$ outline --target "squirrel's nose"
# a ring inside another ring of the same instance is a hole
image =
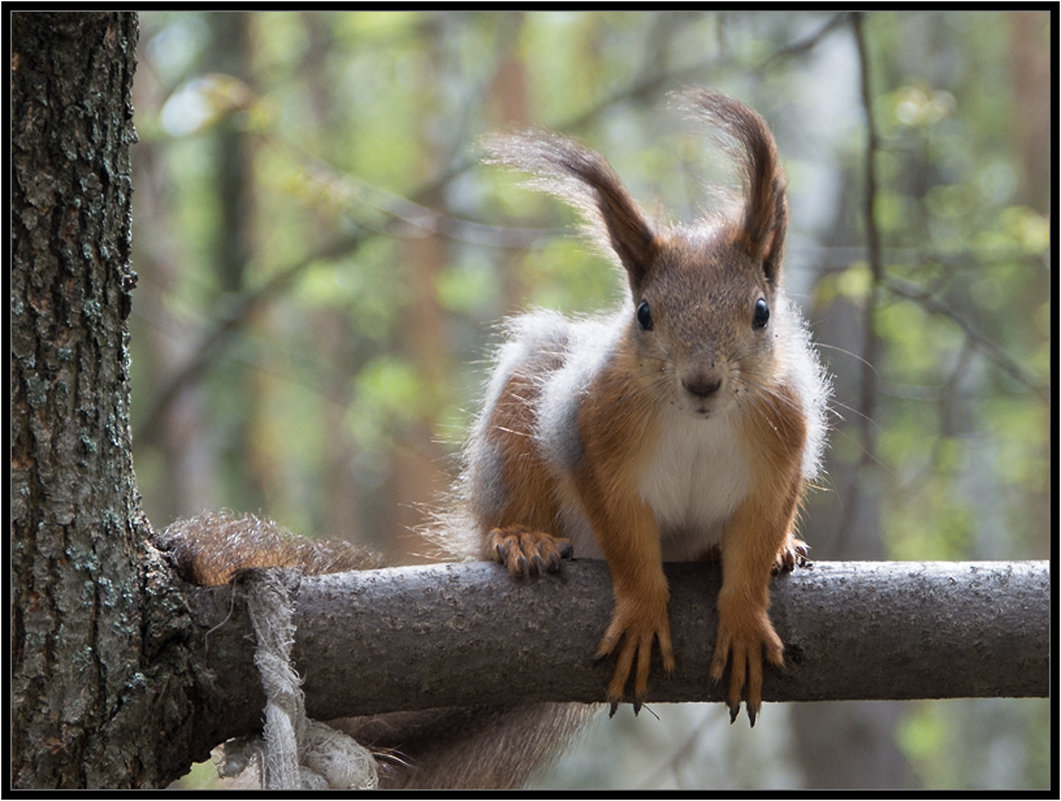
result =
[[[694,396],[703,399],[708,398],[716,393],[720,388],[722,381],[720,374],[712,372],[702,372],[693,374],[682,379],[682,385],[684,389]]]

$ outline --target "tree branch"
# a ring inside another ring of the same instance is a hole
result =
[[[601,702],[614,665],[592,658],[612,611],[611,583],[604,562],[579,560],[564,565],[563,573],[520,582],[490,563],[432,565],[305,577],[296,593],[294,664],[304,680],[307,714],[318,719],[447,706],[562,701]],[[773,582],[771,617],[786,646],[787,672],[767,669],[763,698],[774,701],[1047,696],[1050,683],[1050,581],[1048,563],[1044,562],[834,562],[780,576]],[[208,693],[202,727],[215,742],[259,727],[263,700],[252,662],[253,639],[244,609],[230,586],[190,592],[194,622],[209,657],[202,690]],[[650,682],[649,701],[718,701],[723,690],[706,679],[716,626],[715,605],[721,577],[717,565],[677,563],[665,565],[672,592],[670,615],[678,668],[669,678],[656,662]]]
[[[960,314],[929,291],[912,282],[892,276],[885,277],[884,286],[893,294],[910,299],[920,304],[927,312],[940,315],[952,321],[962,331],[967,341],[989,360],[1006,373],[1039,396],[1044,402],[1049,402],[1050,388],[1031,369],[1010,355],[999,345],[974,326]]]
[[[859,355],[861,366],[857,425],[861,452],[860,457],[849,472],[841,521],[838,527],[839,547],[842,552],[848,543],[865,500],[862,477],[866,469],[877,461],[878,427],[876,417],[878,394],[877,368],[880,361],[881,342],[876,330],[878,310],[884,273],[879,226],[876,219],[878,183],[876,160],[880,145],[873,101],[870,57],[864,29],[864,15],[860,12],[849,15],[859,60],[860,91],[866,130],[862,208],[866,240],[866,256],[869,266],[871,282],[863,311],[863,341]]]

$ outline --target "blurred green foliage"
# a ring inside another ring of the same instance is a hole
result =
[[[818,558],[1045,559],[1050,549],[1051,236],[1049,170],[1049,105],[1049,16],[1046,12],[952,11],[869,12],[863,24],[877,146],[869,153],[853,27],[846,13],[794,12],[409,11],[144,12],[135,101],[140,143],[134,149],[134,265],[141,276],[133,318],[133,404],[137,471],[148,515],[157,527],[210,506],[263,512],[298,532],[360,539],[399,561],[413,560],[422,544],[406,532],[451,477],[462,432],[475,413],[498,320],[535,305],[581,314],[614,305],[622,295],[619,274],[577,234],[576,216],[562,204],[522,188],[520,178],[479,164],[481,134],[529,125],[556,126],[604,153],[648,212],[686,221],[723,202],[705,186],[735,181],[731,165],[697,128],[667,108],[667,93],[689,84],[710,85],[748,101],[770,121],[789,172],[791,215],[787,281],[809,317],[837,385],[826,490],[813,496],[804,528]],[[1000,702],[907,704],[895,740],[908,762],[907,787],[1042,787],[1048,780],[1046,702],[1015,703],[995,726]],[[865,159],[876,165],[875,221],[880,233],[883,281],[875,281],[866,247]],[[985,767],[1002,742],[1020,765],[999,786]],[[868,365],[865,324],[871,313],[877,356]],[[789,786],[751,771],[750,786]],[[859,390],[868,374],[876,386],[871,405]],[[852,523],[855,507],[873,512]]]

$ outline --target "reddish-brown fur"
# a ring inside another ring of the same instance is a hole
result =
[[[735,139],[748,195],[738,218],[712,221],[703,229],[653,230],[604,160],[579,145],[548,134],[513,138],[494,146],[500,160],[535,173],[539,184],[584,210],[592,232],[618,259],[628,275],[633,305],[624,331],[577,401],[577,456],[568,464],[552,464],[536,442],[541,386],[571,353],[539,354],[514,372],[488,414],[482,435],[499,457],[504,480],[503,502],[485,523],[484,555],[497,558],[515,575],[558,568],[558,556],[568,551],[564,518],[577,509],[587,520],[612,574],[615,602],[613,617],[599,645],[598,655],[617,654],[616,668],[606,694],[614,710],[634,670],[634,710],[646,696],[653,642],[658,641],[665,670],[675,665],[667,615],[669,593],[662,568],[659,510],[648,505],[645,480],[660,452],[666,408],[689,408],[688,432],[703,450],[693,452],[694,463],[711,458],[714,440],[702,440],[704,420],[717,416],[733,427],[732,435],[716,434],[719,452],[737,450],[747,483],[712,483],[717,499],[695,509],[723,509],[735,487],[742,487],[734,509],[724,519],[720,540],[697,552],[704,558],[722,558],[723,585],[718,602],[719,626],[710,674],[717,681],[730,668],[726,699],[734,717],[744,696],[752,723],[761,705],[762,661],[783,664],[783,647],[767,615],[770,574],[802,564],[807,547],[792,534],[805,479],[804,453],[811,416],[822,414],[813,392],[826,393],[824,380],[812,390],[785,370],[816,370],[817,364],[801,340],[779,341],[767,322],[752,324],[760,302],[781,311],[780,276],[787,216],[785,185],[773,140],[761,119],[747,107],[713,92],[689,93],[691,109]],[[635,324],[633,311],[649,300],[660,316],[655,327]],[[787,367],[780,348],[802,349],[803,367]]]

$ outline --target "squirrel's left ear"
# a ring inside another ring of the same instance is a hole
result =
[[[780,163],[774,138],[762,118],[749,107],[720,93],[696,88],[678,95],[680,102],[698,117],[715,126],[720,132],[736,141],[736,146],[727,138],[718,137],[719,143],[737,157],[742,168],[746,195],[740,227],[740,236],[754,260],[760,261],[767,282],[774,286],[780,278],[788,213],[785,178]]]
[[[658,253],[659,244],[652,226],[626,190],[615,172],[601,156],[572,140],[548,131],[530,131],[524,134],[488,137],[483,141],[492,156],[487,163],[500,163],[530,172],[535,176],[532,185],[560,197],[582,212],[590,234],[604,247],[615,253],[626,272],[635,296],[639,295]]]

